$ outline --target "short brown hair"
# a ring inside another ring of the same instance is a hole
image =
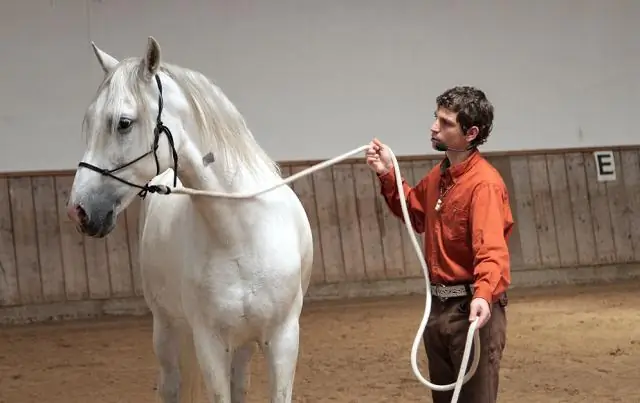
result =
[[[494,114],[494,108],[482,90],[471,86],[457,86],[447,90],[437,97],[436,102],[438,109],[443,108],[451,111],[457,114],[457,121],[460,125],[464,133],[473,126],[477,126],[479,130],[478,136],[470,144],[475,147],[485,143],[492,130]]]

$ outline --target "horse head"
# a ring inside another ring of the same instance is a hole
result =
[[[171,96],[180,90],[168,79],[160,79],[166,74],[161,71],[160,48],[156,40],[150,36],[144,56],[119,61],[99,48],[92,42],[94,53],[104,73],[103,79],[92,101],[86,110],[82,127],[87,143],[82,160],[77,168],[67,207],[68,216],[74,221],[81,232],[92,237],[104,237],[114,229],[118,215],[139,195],[143,196],[150,191],[158,191],[158,187],[151,187],[147,185],[154,177],[170,168],[177,168],[177,151],[181,145],[184,133],[180,116],[186,106],[180,104],[181,97]]]

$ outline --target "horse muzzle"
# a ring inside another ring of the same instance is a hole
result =
[[[78,231],[83,234],[91,237],[102,238],[108,235],[115,228],[115,205],[111,203],[105,203],[95,204],[89,209],[80,204],[76,204],[70,203],[67,208],[67,214],[71,221],[75,224]]]

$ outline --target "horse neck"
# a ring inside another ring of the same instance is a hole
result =
[[[178,175],[183,186],[200,190],[230,193],[242,193],[258,191],[277,182],[281,178],[271,170],[266,161],[264,167],[258,175],[248,171],[240,160],[224,150],[211,150],[189,138],[180,149],[179,156],[179,162]],[[255,208],[264,208],[244,200],[212,198],[205,196],[192,196],[192,200],[198,212],[208,223],[215,236],[228,242],[233,238],[234,231],[241,239],[242,228],[250,228],[254,215],[249,210]],[[214,162],[207,165],[203,162],[203,156],[210,152],[214,155]],[[269,197],[266,193],[258,197],[263,199]]]

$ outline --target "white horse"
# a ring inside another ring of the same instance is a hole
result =
[[[191,188],[235,193],[255,191],[282,180],[278,168],[255,141],[242,116],[219,88],[201,73],[161,62],[159,44],[150,37],[145,56],[119,61],[92,44],[105,76],[86,112],[83,125],[88,145],[75,176],[67,212],[85,235],[104,237],[114,228],[117,218],[138,194],[145,196],[140,213],[140,266],[145,298],[153,317],[153,345],[160,367],[158,392],[164,403],[193,402],[202,379],[210,402],[243,402],[248,385],[248,364],[258,345],[264,350],[270,371],[270,402],[291,402],[299,344],[299,319],[310,278],[313,254],[312,234],[305,210],[291,187],[283,186],[251,199],[231,199],[159,194],[176,185],[176,172],[181,184]]]

